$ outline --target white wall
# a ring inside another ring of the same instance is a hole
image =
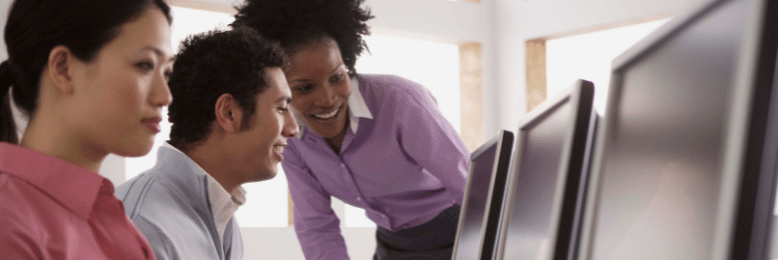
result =
[[[7,22],[7,19],[8,13],[10,9],[11,1],[4,1],[0,2],[0,30],[2,30],[4,36],[4,29]],[[0,40],[0,62],[4,61],[8,58],[7,53],[4,37]]]
[[[492,97],[500,107],[495,108],[498,115],[495,128],[517,129],[519,117],[525,113],[526,101],[526,68],[524,46],[526,40],[544,37],[550,37],[614,25],[655,18],[670,17],[708,0],[495,0],[494,13],[497,20],[494,25],[497,45],[495,64],[498,89]]]

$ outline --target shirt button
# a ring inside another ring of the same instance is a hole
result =
[[[382,214],[380,215],[384,218],[388,217],[384,214]]]
[[[346,167],[345,164],[341,164],[341,167],[344,168]]]
[[[360,197],[355,198],[358,200],[356,201],[362,201]]]

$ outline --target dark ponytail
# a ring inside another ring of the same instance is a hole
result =
[[[9,64],[8,61],[0,62],[0,99],[2,99],[0,111],[0,141],[14,143],[18,143],[18,141],[15,124],[10,105],[10,100],[8,94],[10,88],[14,81],[14,76]]]
[[[79,59],[86,62],[92,61],[101,48],[118,36],[122,25],[135,19],[148,8],[155,7],[160,9],[171,23],[170,8],[163,0],[67,0],[15,0],[10,10],[4,36],[8,52],[9,59],[0,66],[0,89],[3,102],[0,114],[0,141],[17,143],[15,126],[9,105],[8,88],[13,84],[13,100],[22,111],[32,119],[36,109],[41,76],[47,62],[50,51],[57,46],[65,46]]]

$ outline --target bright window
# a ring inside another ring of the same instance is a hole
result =
[[[605,106],[611,71],[611,61],[625,51],[666,23],[669,19],[656,21],[649,22],[589,33],[549,40],[546,44],[547,84],[547,97],[552,97],[571,85],[576,79],[585,79],[593,82],[595,86],[594,106],[601,114],[605,112]]]

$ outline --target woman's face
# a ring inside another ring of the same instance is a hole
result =
[[[332,138],[343,132],[348,122],[348,99],[351,92],[349,81],[348,70],[343,62],[338,45],[333,39],[326,37],[302,47],[290,56],[290,67],[286,74],[289,85],[292,92],[292,100],[291,104],[295,116],[299,122],[325,138]]]
[[[113,153],[123,156],[142,156],[149,152],[153,144],[154,137],[160,130],[161,110],[173,101],[165,79],[172,67],[173,53],[170,40],[170,27],[164,13],[154,6],[148,8],[136,19],[126,23],[120,27],[119,35],[100,50],[91,62],[76,62],[73,82],[74,94],[71,106],[75,112],[69,122],[77,122],[73,126],[86,147],[98,152]]]

